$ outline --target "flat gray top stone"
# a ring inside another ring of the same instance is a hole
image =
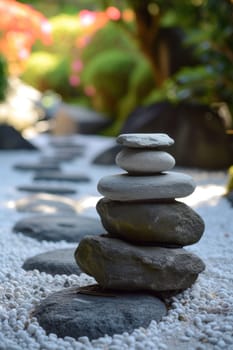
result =
[[[78,242],[87,235],[94,234],[101,234],[104,232],[106,232],[101,223],[99,219],[91,218],[86,216],[80,215],[53,215],[39,214],[35,216],[30,216],[26,218],[21,219],[14,225],[13,230],[15,232],[22,233],[27,236],[34,238],[40,241],[44,240],[57,242],[58,241],[64,240],[68,242]]]
[[[27,259],[23,264],[22,268],[27,271],[36,269],[43,272],[54,275],[59,274],[59,275],[64,274],[68,275],[75,274],[80,274],[81,271],[76,262],[74,257],[74,253],[76,248],[66,248],[64,249],[58,249],[39,254]]]
[[[106,176],[101,179],[98,184],[98,191],[104,196],[109,199],[119,201],[143,201],[147,200],[170,199],[184,197],[190,195],[195,189],[195,184],[191,176],[182,173],[174,172],[168,172],[160,174],[145,176],[133,176],[126,174],[121,174]]]
[[[45,185],[31,184],[33,185],[25,185],[19,186],[18,185],[17,190],[21,191],[30,192],[35,192],[55,194],[61,194],[59,195],[66,194],[74,194],[77,192],[76,189],[68,187],[63,186]]]
[[[152,320],[160,321],[167,312],[165,304],[159,299],[154,296],[144,292],[140,293],[132,293],[112,291],[108,292],[96,287],[96,291],[93,290],[93,286],[78,288],[72,287],[52,294],[41,302],[36,308],[33,314],[37,319],[41,327],[44,328],[47,334],[54,333],[63,338],[69,336],[77,339],[82,336],[86,336],[91,339],[95,339],[102,337],[106,334],[111,335],[127,332],[132,332],[136,328],[142,327],[147,328]]]
[[[134,133],[130,134],[122,134],[117,137],[116,141],[123,146],[134,148],[156,148],[161,147],[170,146],[174,144],[174,140],[167,135],[168,134],[158,133]]]

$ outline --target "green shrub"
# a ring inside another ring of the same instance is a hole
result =
[[[129,80],[136,63],[135,55],[117,50],[109,50],[99,54],[87,64],[83,73],[82,78],[84,85],[89,85],[94,87],[96,91],[95,95],[93,97],[93,107],[99,111],[104,112],[112,117],[116,117],[118,113],[119,102],[128,92]]]
[[[32,53],[27,63],[26,69],[21,78],[27,83],[33,86],[41,91],[43,91],[50,88],[49,80],[49,76],[56,68],[59,64],[60,59],[59,56],[50,53],[37,51],[37,52]]]
[[[33,52],[30,57],[25,71],[22,76],[23,80],[27,83],[33,86],[41,91],[49,90],[53,90],[64,98],[71,97],[78,94],[77,88],[73,88],[69,83],[70,65],[69,58],[58,55],[53,54],[44,52]]]
[[[81,57],[84,63],[85,64],[93,60],[93,59],[97,55],[111,49],[115,49],[120,50],[126,52],[133,52],[138,53],[138,49],[134,40],[128,36],[123,28],[116,23],[112,22],[108,22],[105,26],[96,32],[91,39],[90,44],[88,45],[82,50]]]

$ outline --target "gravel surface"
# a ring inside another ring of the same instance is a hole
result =
[[[14,171],[13,164],[21,162],[34,161],[42,155],[30,152],[0,152],[1,169],[0,212],[0,350],[38,349],[43,350],[86,350],[90,349],[113,350],[144,350],[151,349],[167,350],[195,350],[222,349],[233,350],[233,287],[232,268],[233,244],[233,209],[223,196],[227,178],[226,172],[209,172],[187,169],[176,168],[175,171],[183,171],[188,174],[192,175],[197,185],[195,192],[183,200],[201,215],[205,222],[206,227],[204,235],[198,243],[187,248],[201,257],[206,265],[206,269],[191,288],[176,296],[166,300],[169,308],[167,316],[158,324],[153,320],[147,329],[141,328],[137,329],[131,334],[125,333],[111,337],[107,335],[96,340],[90,340],[84,336],[77,341],[69,337],[62,339],[53,334],[47,335],[32,316],[33,309],[41,300],[53,292],[72,286],[81,286],[94,283],[93,279],[85,274],[68,276],[64,275],[51,275],[37,271],[24,271],[21,267],[24,261],[30,257],[56,248],[60,249],[74,246],[63,241],[57,243],[44,241],[40,242],[20,234],[14,234],[11,229],[16,222],[27,214],[17,212],[14,207],[14,200],[28,196],[16,190],[17,186],[32,182],[33,173]],[[85,172],[92,179],[91,183],[77,184],[78,194],[69,197],[80,200],[79,211],[89,216],[96,217],[95,203],[100,197],[96,187],[98,181],[103,175],[118,173],[120,168],[91,165],[90,161],[96,153],[108,145],[112,144],[112,140],[101,137],[87,136],[78,136],[77,141],[86,145],[85,157],[61,165],[65,170]],[[48,155],[47,138],[43,136],[35,141]]]

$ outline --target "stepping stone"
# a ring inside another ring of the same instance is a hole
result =
[[[143,176],[133,176],[126,174],[121,174],[106,176],[100,179],[98,186],[98,190],[101,194],[109,199],[119,201],[142,201],[164,199],[171,199],[188,196],[195,190],[195,184],[191,176],[182,173],[174,172],[167,172],[162,174]]]
[[[86,216],[78,215],[45,215],[41,214],[41,215],[27,217],[22,219],[17,222],[13,228],[14,232],[22,233],[27,236],[34,238],[40,241],[44,240],[57,242],[63,240],[69,242],[79,242],[83,238],[88,235],[92,234],[101,234],[105,231],[99,219],[91,218]]]
[[[153,134],[145,133],[146,134],[140,133],[134,133],[130,134],[122,134],[118,136],[116,140],[118,144],[119,144],[123,146],[134,148],[156,148],[170,146],[174,144],[174,140],[167,135],[168,134],[160,133],[162,134],[156,133],[151,133]]]
[[[197,213],[184,203],[175,201],[170,203],[158,203],[124,202],[114,201],[103,198],[97,203],[96,209],[101,218],[103,225],[107,232],[115,235],[119,238],[127,240],[137,244],[150,244],[170,246],[183,246],[196,243],[201,237],[204,231],[205,226],[203,220]]]
[[[51,139],[49,140],[49,144],[51,147],[58,148],[63,148],[70,149],[77,148],[82,149],[86,147],[86,145],[84,144],[78,143],[75,141],[70,140],[69,136],[68,138],[64,139],[59,138],[55,139]]]
[[[62,196],[55,195],[46,193],[37,193],[39,194],[34,194],[25,198],[22,198],[14,202],[15,208],[20,212],[29,212],[51,214],[55,214],[59,212],[65,214],[65,215],[70,214],[77,214],[76,206],[78,202],[73,200],[73,199]]]
[[[59,170],[60,168],[60,166],[56,163],[49,164],[47,162],[43,163],[22,163],[13,165],[14,169],[22,171],[34,171],[55,170]]]
[[[162,151],[139,149],[123,148],[121,152],[117,154],[116,160],[116,164],[121,168],[132,174],[151,174],[160,172],[167,171],[173,168],[175,164],[175,160],[169,153]]]
[[[122,293],[114,291],[108,292],[96,287],[89,286],[89,287],[76,288],[72,287],[52,294],[41,302],[36,308],[32,315],[37,318],[41,327],[44,328],[47,334],[52,333],[57,334],[57,336],[63,338],[67,336],[77,339],[82,336],[86,336],[91,339],[96,339],[107,334],[110,336],[126,332],[132,332],[136,328],[142,327],[147,328],[152,320],[159,322],[166,313],[166,308],[164,303],[159,299],[152,295],[144,293]]]
[[[17,190],[21,191],[30,192],[39,192],[43,193],[60,194],[75,194],[77,191],[75,189],[63,186],[61,187],[62,186],[46,185],[22,185],[24,186],[19,186],[18,185]]]
[[[68,248],[64,249],[59,249],[40,254],[32,257],[26,260],[23,265],[22,268],[27,271],[36,269],[41,272],[45,272],[52,275],[61,274],[71,275],[72,274],[80,274],[81,271],[76,262],[74,256],[75,248]]]
[[[83,174],[75,173],[64,173],[60,171],[49,171],[45,172],[40,172],[34,176],[33,180],[45,180],[58,181],[77,182],[90,182],[90,178],[87,176]]]
[[[199,273],[203,271],[205,266],[200,258],[182,248],[173,249],[169,248],[145,246],[137,246],[109,236],[105,235],[101,236],[88,236],[81,241],[75,253],[75,258],[78,264],[83,271],[95,278],[98,283],[104,288],[109,289],[138,291],[136,290],[145,290],[159,292],[181,290],[191,287],[197,278]]]

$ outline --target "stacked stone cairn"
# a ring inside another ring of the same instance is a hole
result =
[[[196,188],[193,179],[188,175],[182,173],[170,171],[175,166],[175,160],[165,149],[175,143],[167,134],[123,134],[117,137],[117,141],[122,147],[116,158],[116,162],[126,173],[103,177],[98,184],[98,190],[104,197],[98,202],[96,207],[104,226],[108,233],[100,236],[87,236],[80,243],[75,253],[76,262],[84,272],[94,277],[102,289],[111,290],[169,292],[174,294],[191,286],[205,267],[203,261],[197,256],[182,247],[198,242],[204,231],[204,223],[202,219],[195,211],[185,204],[175,199],[189,196]]]

